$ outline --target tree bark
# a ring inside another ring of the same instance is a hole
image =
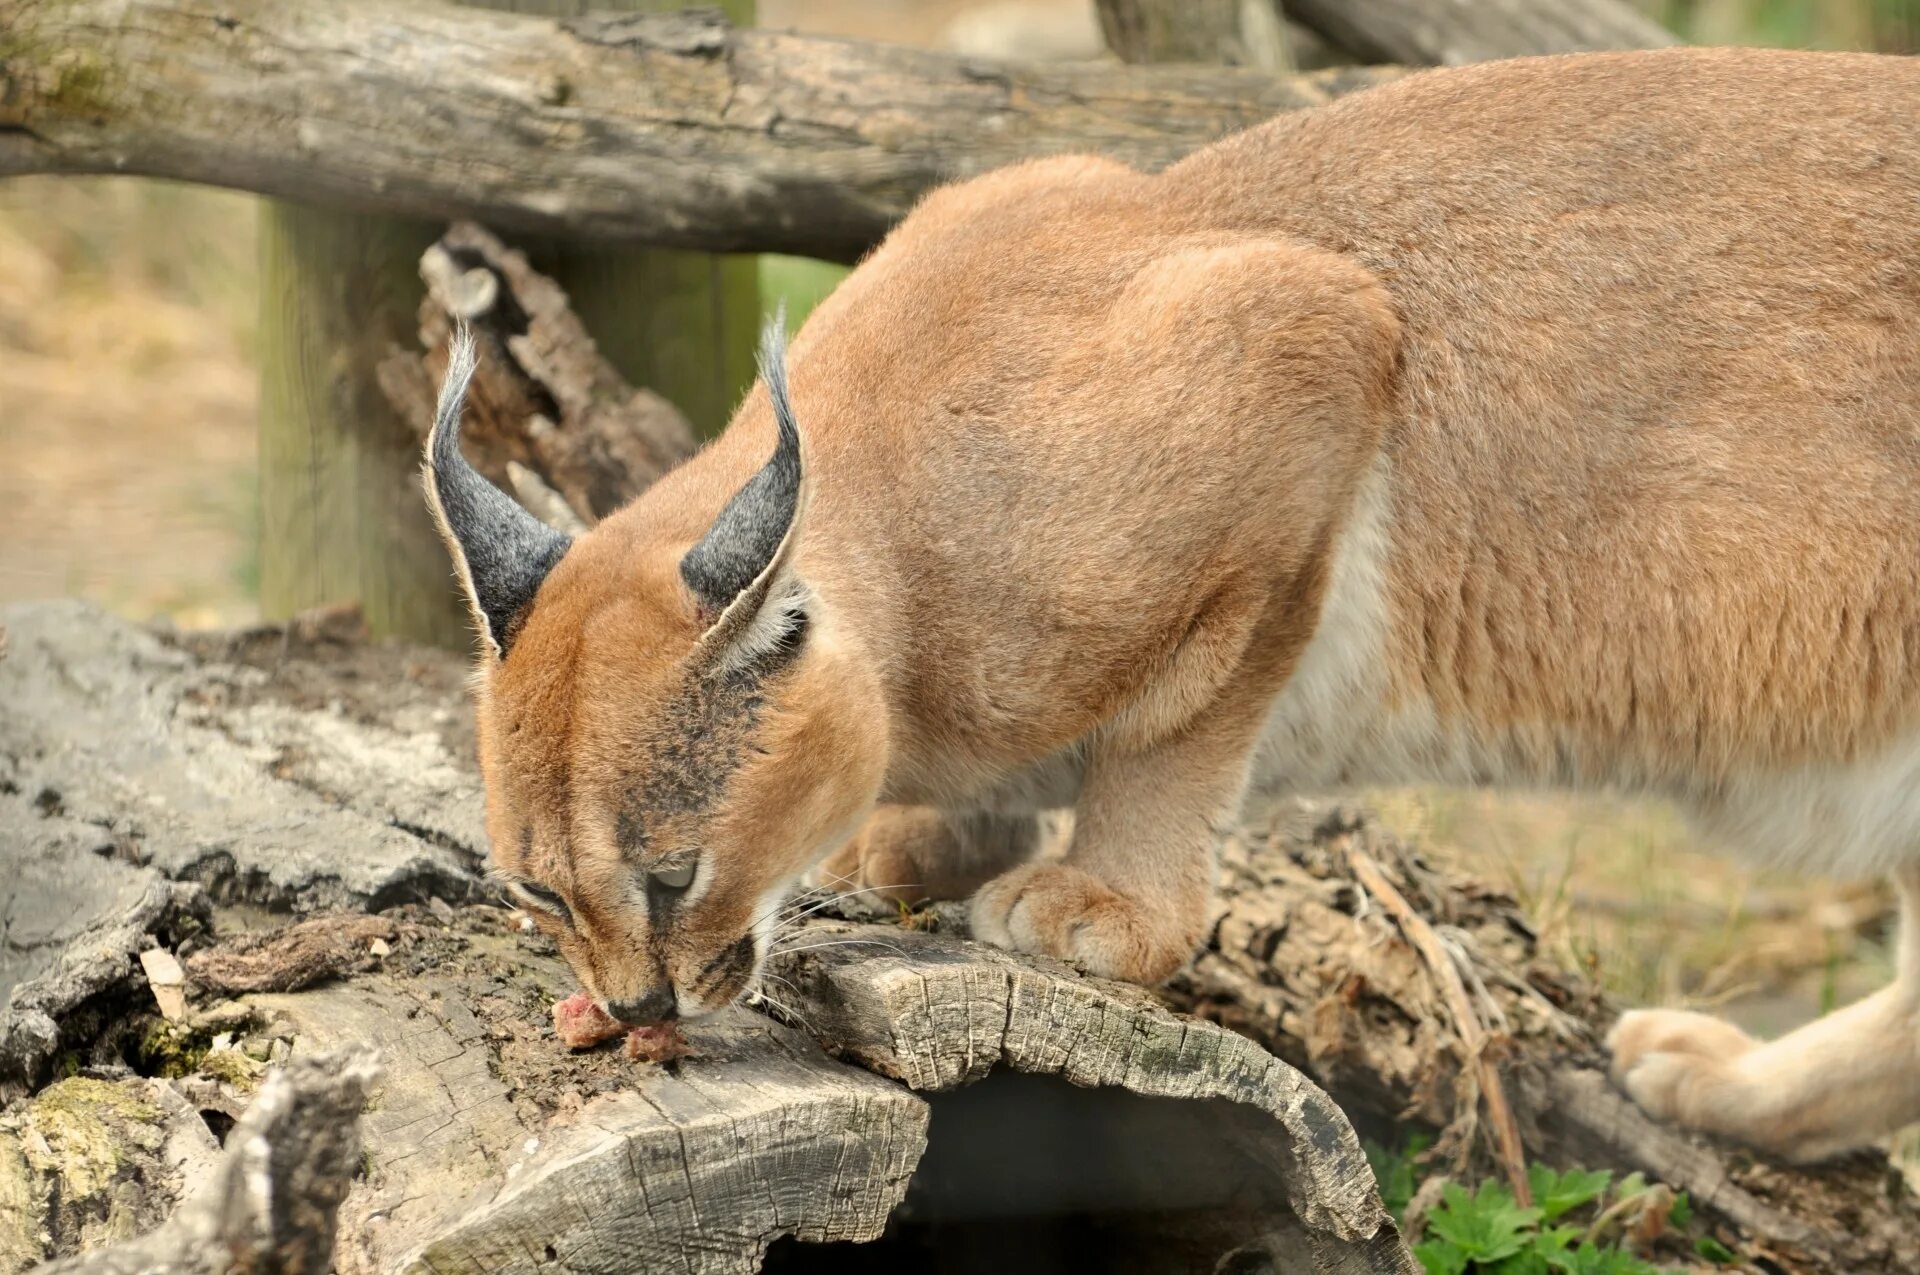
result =
[[[371,1048],[357,1041],[337,1052],[306,1055],[265,1079],[254,1101],[229,1134],[228,1151],[206,1170],[204,1150],[196,1152],[195,1168],[202,1169],[196,1191],[163,1226],[138,1237],[41,1266],[44,1275],[326,1275],[333,1270],[337,1213],[361,1164],[359,1113],[380,1073]]]
[[[753,350],[761,315],[758,261],[748,254],[725,255],[556,239],[521,241],[517,246],[569,294],[581,320],[601,339],[604,354],[631,385],[646,387],[674,405],[704,438],[719,433],[754,379]],[[670,11],[688,7],[682,0],[460,0],[475,7],[562,19],[577,19],[590,11],[627,14]],[[755,0],[707,0],[737,27],[750,29],[755,19]]]
[[[1455,65],[1501,58],[1586,51],[1660,47],[1678,42],[1672,34],[1622,0],[1472,0],[1462,3],[1436,3],[1432,0],[1286,0],[1287,14],[1363,59],[1419,65]]]
[[[0,172],[125,172],[223,185],[320,204],[410,216],[471,216],[499,229],[548,235],[618,238],[704,250],[785,252],[854,261],[931,186],[1035,155],[1089,150],[1155,169],[1222,135],[1390,78],[1392,70],[1344,70],[1294,78],[1220,69],[1005,65],[897,47],[733,28],[709,14],[586,17],[561,21],[419,4],[401,8],[367,0],[302,5],[281,0],[226,0],[211,9],[178,0],[83,0],[63,5],[0,1]]]
[[[271,201],[261,207],[259,366],[260,605],[264,616],[278,621],[315,607],[356,603],[375,631],[459,648],[471,640],[468,616],[449,575],[446,552],[418,491],[418,450],[412,432],[384,401],[371,372],[382,353],[407,334],[419,293],[417,260],[438,229],[431,222]]]

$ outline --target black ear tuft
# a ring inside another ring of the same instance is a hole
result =
[[[758,368],[769,393],[777,429],[776,447],[770,459],[727,503],[704,538],[685,555],[680,566],[682,578],[707,613],[720,614],[756,582],[772,563],[794,521],[799,502],[802,477],[800,439],[787,389],[784,311],[777,312],[765,325],[758,353]]]
[[[451,342],[448,367],[427,446],[425,482],[429,504],[452,556],[478,628],[503,659],[514,632],[540,586],[571,543],[566,536],[544,525],[470,466],[459,446],[460,421],[465,394],[477,360],[471,335],[462,324]]]

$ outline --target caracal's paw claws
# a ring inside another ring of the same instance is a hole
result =
[[[1169,918],[1157,916],[1083,870],[1066,864],[1045,863],[1020,866],[995,878],[980,889],[970,907],[974,937],[1002,947],[1070,960],[1099,976],[1150,985],[1167,978],[1187,962],[1197,945],[1197,936],[1179,932]]]

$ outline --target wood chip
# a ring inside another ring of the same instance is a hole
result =
[[[166,949],[154,948],[142,952],[139,958],[149,984],[163,1017],[171,1022],[184,1018],[186,1011],[185,972],[179,961]]]

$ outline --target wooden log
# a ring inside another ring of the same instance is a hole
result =
[[[22,1272],[50,1258],[102,1247],[163,1225],[193,1186],[213,1173],[220,1148],[198,1110],[164,1080],[141,1077],[72,1076],[58,1081],[0,1114],[0,1272]]]
[[[466,613],[449,578],[444,549],[416,492],[415,437],[378,392],[376,368],[411,324],[420,287],[414,263],[433,231],[424,223],[273,201],[263,209],[261,243],[261,607],[268,619],[283,619],[313,606],[356,602],[373,632],[463,648],[471,639]],[[551,272],[575,292],[595,329],[607,335],[628,376],[684,401],[708,433],[716,432],[751,379],[750,351],[758,309],[757,273],[750,259],[552,242],[539,246]],[[520,0],[518,6],[571,17],[583,11],[575,0]],[[751,19],[751,0],[734,0],[733,18]],[[612,8],[650,8],[638,0]]]
[[[1343,70],[1293,78],[1222,69],[1015,65],[843,40],[733,29],[711,14],[553,20],[421,4],[228,0],[216,13],[175,0],[84,0],[62,5],[0,1],[0,172],[127,172],[223,185],[330,206],[444,219],[464,215],[514,233],[615,238],[706,250],[784,252],[854,261],[930,186],[1034,155],[1087,150],[1155,169],[1228,132],[1383,81],[1392,70]]]
[[[1287,14],[1364,60],[1398,62],[1410,65],[1450,65],[1530,55],[1659,47],[1676,43],[1675,36],[1623,0],[1474,0],[1470,3],[1435,3],[1431,0],[1286,0]]]
[[[1648,1119],[1607,1077],[1601,1041],[1614,1013],[1595,987],[1547,959],[1512,898],[1429,864],[1353,809],[1298,801],[1277,807],[1227,840],[1222,856],[1223,886],[1213,938],[1197,960],[1163,992],[1171,1004],[1231,1026],[1313,1075],[1357,1115],[1395,1123],[1409,1118],[1443,1131],[1437,1153],[1443,1165],[1465,1166],[1483,1136],[1475,1051],[1456,1025],[1447,982],[1353,869],[1356,855],[1377,864],[1441,940],[1472,995],[1528,1155],[1564,1167],[1637,1169],[1682,1191],[1723,1223],[1726,1242],[1794,1272],[1896,1272],[1920,1269],[1920,1204],[1878,1152],[1807,1170],[1770,1163],[1739,1147],[1716,1146]]]
[[[987,1242],[1006,1229],[992,1174],[970,1161],[980,1139],[939,1129],[973,1130],[1051,1170],[1061,1216],[1094,1213],[1090,1200],[1163,1201],[1156,1211],[1116,1214],[1087,1239],[1142,1258],[1135,1270],[1208,1269],[1231,1248],[1320,1271],[1412,1272],[1343,1114],[1304,1077],[1231,1031],[1167,1012],[1149,993],[939,935],[829,923],[792,941],[767,986],[786,1023],[741,1008],[687,1028],[696,1056],[673,1069],[641,1069],[614,1049],[571,1055],[551,1034],[550,1009],[572,981],[545,941],[521,931],[503,907],[414,904],[394,918],[340,914],[182,954],[202,1022],[214,988],[240,993],[216,1015],[246,1054],[305,1056],[359,1041],[379,1042],[387,1075],[366,1118],[368,1170],[341,1208],[341,1270],[622,1270],[667,1264],[702,1271],[753,1271],[782,1235],[806,1242],[876,1240],[903,1196],[913,1199],[919,1244],[932,1226]],[[59,790],[72,819],[141,828],[140,851],[224,897],[244,897],[245,865],[298,856],[284,838],[316,813],[315,788],[336,783],[331,841],[346,850],[377,826],[431,845],[422,797],[471,782],[470,738],[444,720],[460,708],[459,661],[450,654],[298,638],[167,641],[73,605],[7,611],[15,651],[0,667],[0,694],[10,703],[0,754],[25,782]],[[125,713],[134,680],[153,683],[137,714],[152,722],[119,752],[87,756]],[[219,865],[173,854],[175,836],[220,845]],[[399,878],[423,850],[385,841]],[[1053,1141],[1031,1142],[1036,1110],[1052,1114]],[[151,1003],[129,993],[122,1013],[154,1019]],[[1078,1149],[1091,1138],[1113,1148],[1094,1165]],[[152,819],[160,792],[186,819]],[[1036,1092],[1007,1073],[1054,1078]],[[211,812],[214,791],[228,797],[224,825]],[[95,765],[118,768],[117,783],[101,783]],[[188,783],[215,775],[204,797]]]
[[[1207,1023],[1161,1013],[1148,995],[960,942],[961,908],[934,910],[938,935],[829,925],[777,960],[767,989],[802,1035],[854,1064],[932,1094],[924,1181],[977,1182],[960,1150],[937,1154],[943,1108],[961,1125],[992,1107],[989,1090],[946,1089],[994,1067],[1171,1093],[1184,1104],[1218,1092],[1231,1117],[1181,1118],[1198,1129],[1265,1128],[1275,1147],[1296,1146],[1314,1103],[1268,1115],[1260,1095],[1305,1093],[1215,1023],[1314,1077],[1356,1118],[1389,1130],[1411,1120],[1442,1131],[1441,1161],[1478,1172],[1487,1163],[1474,1058],[1438,971],[1352,868],[1356,849],[1375,865],[1453,960],[1504,1083],[1528,1157],[1570,1166],[1638,1169],[1692,1195],[1698,1213],[1729,1245],[1790,1270],[1855,1275],[1920,1270],[1920,1209],[1878,1154],[1801,1170],[1652,1124],[1606,1079],[1599,1041],[1612,1013],[1593,986],[1546,958],[1511,899],[1431,865],[1352,811],[1293,802],[1250,821],[1225,847],[1218,913],[1206,950],[1158,999]],[[0,773],[24,792],[58,791],[63,813],[26,825],[54,846],[68,823],[115,830],[153,870],[196,880],[217,896],[291,907],[432,897],[478,900],[478,794],[457,658],[447,653],[355,644],[320,632],[164,639],[82,607],[56,604],[6,611],[14,651],[0,666]],[[548,1125],[631,1083],[632,1069],[613,1050],[569,1056],[552,1041],[544,1013],[571,986],[558,963],[484,907],[431,911],[415,904],[404,926],[376,933],[393,955],[338,964],[347,980],[241,998],[318,1048],[350,1034],[390,1041],[391,1099],[368,1119],[421,1117],[413,1134],[382,1124],[374,1148],[414,1135],[446,1159],[424,1200],[402,1206],[405,1178],[374,1178],[348,1211],[385,1199],[401,1212],[342,1233],[393,1236],[354,1269],[376,1269],[457,1228],[470,1252],[489,1252],[479,1205],[525,1149]],[[1037,1129],[1085,1095],[1059,1081],[998,1125]],[[128,954],[120,1011],[152,1011]],[[1118,1113],[1093,1110],[1076,1129],[1113,1129]],[[336,858],[333,879],[306,847],[324,843]],[[1297,1213],[1283,1188],[1276,1233]],[[948,1210],[986,1207],[936,1191]],[[740,1030],[773,1031],[750,1013]],[[723,1040],[708,1060],[735,1057]]]

